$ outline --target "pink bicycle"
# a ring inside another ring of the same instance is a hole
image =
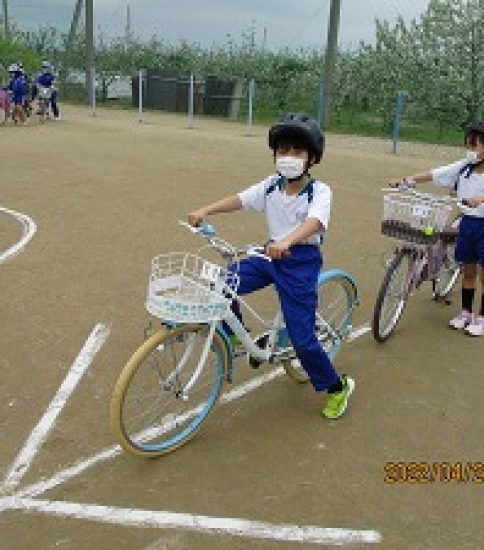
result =
[[[390,259],[386,263],[387,269],[378,294],[373,313],[372,328],[374,338],[379,342],[384,342],[391,336],[400,320],[410,295],[426,281],[432,282],[432,296],[435,301],[442,300],[450,304],[450,294],[461,273],[461,266],[453,259],[460,215],[449,223],[449,219],[454,205],[464,203],[448,196],[437,196],[412,190],[384,189],[384,212],[382,224],[382,233],[394,239],[395,243]]]
[[[8,91],[0,89],[0,110],[1,116],[0,123],[5,124],[9,117],[11,107],[10,96]]]

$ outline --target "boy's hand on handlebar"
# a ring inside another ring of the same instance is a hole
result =
[[[265,252],[267,256],[274,260],[278,260],[290,255],[290,249],[289,251],[290,246],[283,240],[281,241],[267,244]]]
[[[205,211],[203,209],[199,209],[192,212],[187,215],[188,223],[193,226],[196,227],[200,226],[204,222],[206,215]]]

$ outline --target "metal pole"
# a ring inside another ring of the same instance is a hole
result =
[[[190,76],[189,90],[188,103],[188,112],[189,124],[189,128],[193,128],[194,118],[194,77],[192,73]]]
[[[251,79],[249,83],[248,111],[247,129],[246,136],[252,136],[253,120],[253,101],[255,89],[255,80]]]
[[[92,109],[92,116],[95,116],[95,65],[94,42],[94,11],[93,0],[86,0],[85,20],[86,32],[86,85],[88,92],[88,99]]]
[[[324,93],[324,84],[323,80],[320,80],[318,92],[318,103],[317,120],[320,124],[323,119],[324,111],[325,98]]]
[[[126,31],[126,51],[128,52],[130,48],[131,38],[131,17],[130,6],[131,5],[127,4],[127,10]]]
[[[8,13],[8,0],[3,0],[3,9],[4,29],[4,37],[6,41],[10,40],[9,22]]]
[[[64,95],[66,92],[67,82],[67,78],[69,70],[70,58],[70,51],[72,47],[77,30],[79,22],[83,4],[83,0],[77,0],[72,19],[67,39],[66,44],[64,55],[63,65],[60,71],[60,79],[63,89]]]
[[[339,25],[341,9],[341,0],[331,0],[330,17],[324,65],[324,74],[323,79],[324,83],[325,97],[324,114],[322,124],[323,128],[327,128],[330,124],[331,118],[333,87],[336,59]]]
[[[405,97],[405,92],[398,92],[397,95],[396,107],[395,112],[393,128],[393,154],[397,154],[398,141],[399,135],[400,124],[403,113]]]
[[[139,113],[139,122],[143,122],[143,69],[140,69],[138,75],[138,93]]]

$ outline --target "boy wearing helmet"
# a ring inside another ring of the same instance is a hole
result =
[[[237,194],[200,208],[188,214],[189,223],[196,226],[201,224],[208,215],[231,212],[243,209],[265,212],[270,238],[265,250],[272,262],[256,257],[246,258],[239,263],[238,270],[240,281],[238,292],[241,296],[273,284],[278,294],[288,332],[298,358],[308,375],[315,391],[328,391],[328,398],[321,412],[326,418],[337,419],[343,414],[355,385],[352,379],[336,372],[330,360],[316,338],[315,329],[315,315],[317,304],[317,282],[322,263],[320,246],[323,233],[328,229],[331,201],[331,190],[326,184],[313,179],[309,173],[310,167],[320,162],[324,149],[324,136],[315,120],[302,113],[288,113],[269,130],[269,145],[272,150],[277,173]],[[233,309],[239,315],[238,304],[234,302]]]
[[[15,122],[19,121],[27,125],[27,117],[25,107],[26,107],[25,82],[21,66],[13,64],[9,69],[11,76],[11,80],[9,84],[9,88],[12,95],[12,102],[14,106],[14,118]]]
[[[462,308],[460,313],[449,321],[449,326],[457,330],[463,330],[471,336],[484,336],[484,330],[484,121],[469,125],[465,131],[465,144],[467,148],[467,154],[466,158],[446,166],[439,167],[432,170],[390,182],[393,187],[404,184],[413,186],[417,183],[430,181],[439,186],[454,188],[457,192],[458,198],[465,199],[468,206],[463,207],[463,216],[460,222],[455,254],[456,261],[463,264],[462,299]],[[481,288],[479,314],[473,315],[473,305],[478,271],[480,271]]]
[[[50,88],[52,91],[50,101],[51,106],[55,121],[60,119],[59,109],[57,102],[57,91],[55,88],[55,76],[54,76],[51,64],[47,61],[43,61],[41,67],[41,72],[38,76],[36,82],[36,95],[37,93],[37,89],[39,86],[43,88]]]

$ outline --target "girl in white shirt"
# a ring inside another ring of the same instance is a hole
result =
[[[422,182],[431,181],[437,185],[456,189],[458,198],[466,200],[467,207],[463,208],[464,214],[459,226],[459,231],[455,253],[456,261],[464,265],[462,287],[462,308],[460,313],[449,321],[450,327],[459,330],[465,330],[470,336],[484,336],[484,295],[483,291],[484,279],[484,121],[470,125],[465,131],[465,143],[468,151],[466,158],[457,162],[399,180],[393,180],[390,184],[397,187],[402,182],[413,185]],[[473,306],[477,283],[477,275],[480,274],[481,288],[478,314],[473,314]]]

